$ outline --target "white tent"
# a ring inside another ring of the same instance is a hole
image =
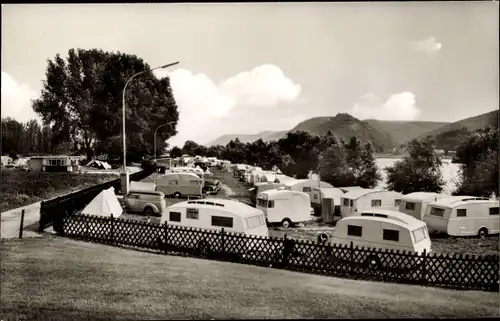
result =
[[[107,217],[113,215],[114,217],[118,217],[124,212],[114,192],[114,188],[110,187],[109,189],[101,191],[84,209],[81,214],[101,216]]]
[[[101,169],[111,169],[111,166],[106,162],[101,161],[97,160],[93,160],[91,161],[84,166],[89,167],[95,167]]]

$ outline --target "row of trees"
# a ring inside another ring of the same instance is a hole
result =
[[[330,132],[325,136],[312,135],[306,132],[293,132],[278,141],[266,142],[260,140],[250,143],[242,143],[237,139],[231,141],[225,146],[217,145],[208,148],[188,140],[182,148],[177,147],[171,148],[171,157],[178,157],[183,154],[209,156],[230,160],[234,163],[242,163],[260,166],[264,169],[269,170],[276,165],[286,174],[298,178],[306,178],[310,170],[318,173],[322,180],[330,183],[335,186],[358,186],[369,188],[375,187],[381,178],[381,174],[376,165],[374,151],[370,143],[362,144],[355,136],[346,141],[338,138]],[[461,163],[460,178],[455,194],[481,196],[489,196],[493,193],[498,194],[499,179],[498,164],[498,128],[487,128],[466,134],[464,141],[458,148],[453,162]],[[436,141],[429,137],[424,139],[411,141],[408,145],[406,155],[392,166],[384,169],[387,173],[387,188],[406,194],[419,191],[441,192],[445,184],[441,170],[443,163],[441,157],[436,151]]]
[[[52,144],[53,133],[52,129],[49,125],[41,126],[37,121],[33,120],[26,123],[21,123],[11,118],[6,118],[1,120],[2,138],[2,150],[4,153],[30,155],[39,155],[55,153],[66,153],[73,150],[78,149],[78,147],[71,144],[71,142],[63,142],[56,144]]]
[[[4,152],[24,153],[29,152],[55,152],[59,149],[65,150],[64,146],[76,152],[83,151],[89,160],[92,156],[105,153],[111,158],[120,158],[122,151],[121,135],[122,117],[122,95],[126,81],[138,72],[145,72],[128,83],[126,94],[127,158],[132,161],[141,159],[143,155],[153,155],[154,130],[160,125],[172,122],[172,126],[164,126],[157,131],[157,151],[161,152],[166,147],[165,140],[176,134],[176,126],[178,119],[178,110],[171,89],[169,78],[158,79],[149,70],[152,68],[137,56],[118,52],[107,52],[97,49],[70,49],[65,59],[58,54],[47,62],[46,75],[40,97],[33,102],[33,109],[42,119],[44,131],[50,131],[50,136],[43,136],[43,147],[40,147],[39,130],[30,130],[36,126],[34,120],[27,124],[13,125],[12,120],[2,120],[2,134],[5,125],[8,138],[2,146]]]

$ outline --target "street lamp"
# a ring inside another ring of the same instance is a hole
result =
[[[129,188],[129,177],[126,166],[126,112],[125,114],[126,107],[126,103],[125,99],[126,89],[130,81],[137,76],[157,69],[161,69],[176,65],[180,62],[179,61],[165,65],[160,66],[147,70],[139,72],[133,75],[129,78],[125,84],[123,91],[122,104],[122,132],[123,154],[123,172],[121,177],[122,181],[122,193],[128,194]]]
[[[174,121],[158,126],[155,130],[154,133],[154,159],[156,163],[156,134],[158,129],[165,126],[170,125],[176,122]]]

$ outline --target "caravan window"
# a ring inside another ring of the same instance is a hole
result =
[[[405,207],[406,210],[414,211],[415,209],[415,205],[417,204],[410,202],[406,202]]]
[[[189,219],[199,219],[199,212],[197,208],[187,208],[186,211],[186,218]]]
[[[274,208],[274,200],[270,200],[272,201],[268,201],[268,206],[266,207],[270,208]]]
[[[430,214],[430,215],[442,217],[444,216],[445,209],[435,207],[431,207]]]
[[[347,234],[351,236],[356,236],[361,237],[362,235],[362,228],[361,226],[349,225],[348,224]]]
[[[422,227],[417,229],[412,232],[415,242],[416,243],[417,243],[427,238],[428,236],[427,232],[425,227]]]
[[[376,200],[371,200],[371,206],[374,207],[380,207],[382,202],[381,201],[380,199]]]
[[[354,207],[354,201],[352,200],[350,200],[350,204],[349,205],[350,207]]]
[[[267,207],[267,201],[263,199],[257,199],[257,205],[263,207]]]
[[[170,180],[169,183],[169,185],[178,185],[178,180]]]
[[[345,198],[343,198],[343,205],[345,206],[349,206],[349,199]]]
[[[457,217],[466,217],[466,209],[457,209]]]
[[[310,191],[311,193],[311,187],[303,187],[303,192],[309,193]]]
[[[233,226],[233,218],[229,217],[216,216],[212,216],[211,219],[211,225],[214,226],[221,227],[225,227],[232,228]]]
[[[396,207],[399,207],[401,203],[401,199],[396,199],[394,203]]]
[[[175,222],[181,222],[181,213],[179,212],[169,212],[169,220]]]
[[[246,218],[246,222],[249,229],[251,229],[264,225],[263,223],[265,223],[262,215],[257,215],[252,217]]]
[[[399,231],[397,230],[383,229],[383,240],[385,240],[399,242]]]
[[[489,214],[492,215],[499,215],[499,207],[493,207],[489,208]]]

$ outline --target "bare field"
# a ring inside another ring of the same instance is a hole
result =
[[[99,320],[122,319],[265,319],[368,318],[431,317],[493,317],[499,315],[498,307],[499,293],[450,290],[409,285],[350,280],[240,264],[161,255],[51,236],[46,236],[37,239],[9,240],[1,242],[2,261],[1,268],[1,295],[0,320]]]

